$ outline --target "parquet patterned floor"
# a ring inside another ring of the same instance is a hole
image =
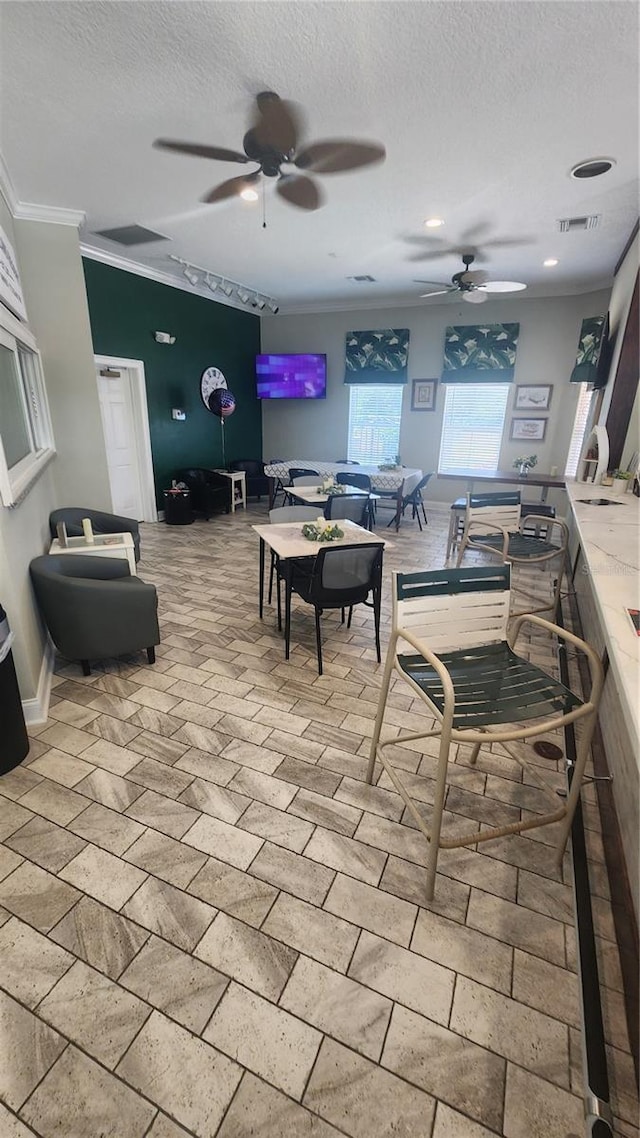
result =
[[[325,675],[317,675],[312,609],[295,603],[291,660],[286,663],[272,608],[257,620],[257,539],[249,524],[267,519],[264,503],[188,527],[143,526],[140,575],[159,587],[162,641],[153,667],[143,655],[99,665],[84,679],[78,665],[58,660],[48,722],[33,730],[31,752],[23,765],[0,779],[0,1101],[2,1138],[186,1138],[338,1138],[560,1138],[583,1134],[582,1086],[573,907],[566,856],[563,880],[557,878],[548,830],[441,854],[435,902],[424,903],[425,844],[384,774],[369,788],[364,780],[381,670],[374,659],[371,611],[356,610],[351,631],[330,615],[323,617]],[[595,798],[588,786],[584,800],[617,1134],[636,1135],[637,1108]],[[460,752],[451,767],[446,823],[451,829],[509,821],[539,809],[539,793],[510,758],[484,752],[474,769]],[[433,508],[425,533],[406,522],[385,555],[384,631],[389,627],[389,570],[442,566],[449,512]],[[394,754],[428,817],[433,790],[434,756],[405,743]],[[387,734],[424,722],[424,708],[396,685],[387,720]],[[528,644],[533,657],[553,668],[552,646],[544,638]]]

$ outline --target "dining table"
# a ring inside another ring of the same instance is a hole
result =
[[[323,547],[324,543],[309,540],[302,533],[303,522],[294,522],[259,525],[251,525],[259,538],[259,618],[263,619],[264,607],[265,564],[265,550],[267,545],[278,559],[279,563],[284,563],[285,597],[285,641],[289,641],[291,601],[291,576],[286,563],[303,558],[315,558],[319,549]],[[349,520],[340,519],[338,524],[343,533],[343,538],[333,539],[330,543],[331,548],[357,545],[389,545],[385,539]],[[278,616],[280,617],[280,593],[278,588]]]
[[[264,471],[269,481],[269,508],[272,508],[277,480],[288,486],[290,468],[309,469],[317,472],[321,479],[339,473],[355,473],[369,475],[373,490],[400,492],[404,495],[410,494],[422,477],[422,469],[389,465],[382,468],[377,465],[343,463],[312,459],[290,459],[288,460],[275,460],[265,464]]]

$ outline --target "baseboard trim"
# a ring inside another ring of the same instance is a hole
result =
[[[34,726],[46,722],[48,715],[48,710],[51,691],[55,651],[51,641],[47,640],[45,644],[38,684],[37,693],[35,697],[22,701],[22,709],[27,726]]]

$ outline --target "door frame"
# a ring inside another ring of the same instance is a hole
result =
[[[153,465],[145,377],[144,361],[95,354],[96,375],[96,386],[99,387],[98,374],[99,369],[107,367],[127,371],[133,414],[133,421],[138,471],[140,481],[143,516],[139,521],[158,522],[156,502]]]

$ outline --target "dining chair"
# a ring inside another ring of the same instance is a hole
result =
[[[502,561],[518,567],[520,571],[513,593],[523,598],[524,607],[515,610],[511,616],[547,611],[556,616],[559,607],[561,586],[566,567],[568,540],[568,528],[562,519],[529,513],[523,518],[520,491],[482,494],[467,494],[464,531],[460,543],[457,560],[458,568],[467,550],[477,550],[500,557]],[[551,578],[551,600],[547,583],[543,597],[533,590],[533,578],[524,567],[536,567],[558,574]],[[553,540],[549,540],[549,532],[555,526],[559,536]],[[544,533],[536,534],[536,526],[544,527]]]
[[[457,549],[464,532],[464,528],[467,500],[466,496],[460,496],[452,504],[450,510],[450,517],[446,553],[446,562],[448,562],[453,551]],[[532,514],[549,519],[556,518],[556,506],[550,503],[542,501],[538,502],[521,502],[521,511],[526,520]],[[538,523],[531,527],[524,525],[525,532],[533,532],[537,536],[543,533],[548,537],[548,528]]]
[[[311,469],[301,468],[290,468],[289,473],[289,480],[288,487],[284,487],[285,493],[284,504],[293,504],[295,496],[290,493],[290,488],[296,485],[316,485],[320,483],[321,477],[317,471]]]
[[[395,489],[391,490],[376,488],[375,492],[378,497],[377,508],[383,507],[392,506],[394,510],[394,515],[388,523],[387,527],[395,523],[396,531],[399,531],[402,509],[402,503],[405,496],[404,491],[405,481],[403,480]]]
[[[293,505],[272,508],[269,512],[269,524],[277,524],[298,521],[302,523],[310,521],[316,521],[319,515],[318,509],[312,506]],[[278,627],[281,628],[281,607],[279,587],[280,580],[278,556],[272,549],[271,553],[268,598],[268,604],[272,603],[274,573],[277,577],[278,599]]]
[[[283,504],[286,500],[286,492],[285,487],[281,478],[277,476],[273,478],[273,491],[272,508],[277,508],[278,495],[282,493],[282,498]],[[284,462],[286,460],[279,458],[270,458],[268,465],[273,465]]]
[[[422,496],[422,492],[435,472],[432,471],[424,475],[412,491],[402,497],[400,516],[400,521],[404,516],[405,511],[410,505],[412,512],[412,521],[417,518],[420,530],[421,532],[423,528],[420,513],[421,512],[426,526],[428,523]],[[391,526],[393,519],[387,524]]]
[[[511,567],[506,565],[393,574],[393,618],[366,779],[371,784],[378,760],[428,842],[426,900],[433,899],[439,850],[467,846],[553,823],[560,823],[556,853],[560,865],[577,803],[597,715],[604,672],[596,652],[577,636],[536,615],[519,615],[508,632]],[[500,747],[531,776],[532,781],[550,797],[548,811],[499,826],[442,833],[450,749],[457,744],[471,744],[470,763],[475,766],[481,746]],[[523,626],[546,630],[586,656],[590,673],[590,690],[587,699],[580,697],[542,669],[514,651]],[[529,769],[520,752],[508,744],[546,734],[583,719],[570,789],[565,799],[558,797],[557,788],[541,775],[540,768]],[[418,809],[387,752],[389,747],[439,736],[439,745],[433,807],[430,826]],[[429,710],[429,730],[397,734],[380,742],[391,679],[395,671]]]
[[[287,562],[285,571],[289,574],[290,587],[287,591],[287,603],[285,617],[285,655],[289,660],[291,615],[290,610],[290,591],[314,607],[318,666],[319,675],[323,675],[323,667],[320,618],[325,609],[348,609],[347,628],[351,628],[352,608],[357,604],[364,604],[373,608],[377,660],[381,661],[380,642],[380,618],[383,547],[380,543],[368,545],[363,544],[326,547],[319,550],[313,562],[307,561]],[[367,600],[372,593],[372,601]]]
[[[370,516],[368,495],[364,494],[351,495],[347,494],[335,494],[328,497],[324,511],[324,517],[328,520],[349,520],[364,528],[368,528]]]
[[[354,473],[342,471],[337,473],[335,476],[336,483],[342,485],[350,485],[371,492],[372,488],[371,479],[369,475],[355,472]]]

